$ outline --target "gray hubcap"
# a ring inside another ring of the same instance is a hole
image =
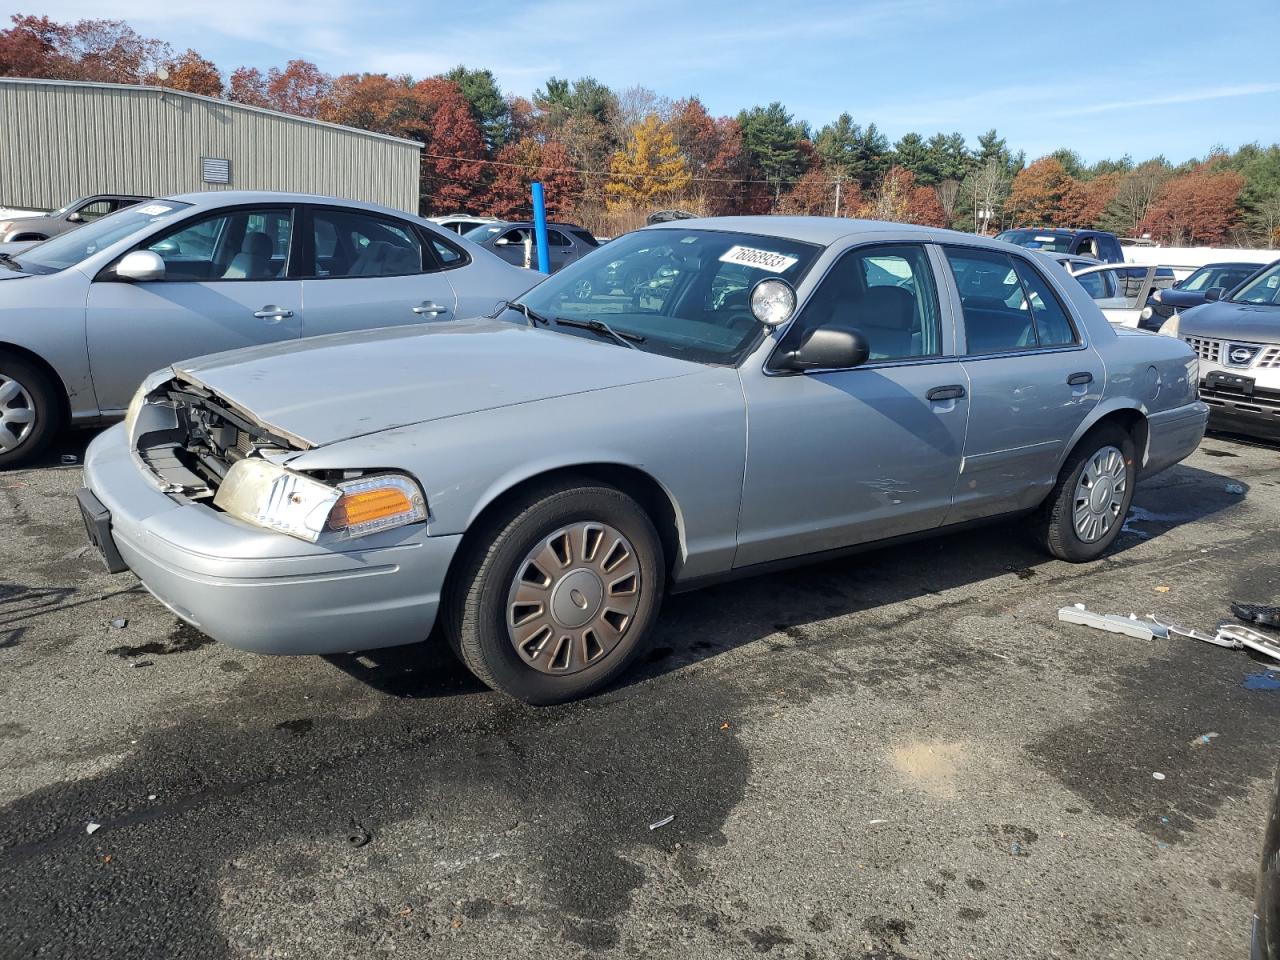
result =
[[[524,662],[539,672],[561,676],[576,673],[608,656],[622,640],[631,625],[640,601],[641,578],[639,561],[629,540],[611,525],[585,520],[560,529],[537,544],[519,564],[507,600],[507,628],[513,647]]]
[[[36,424],[36,412],[33,400],[29,392],[17,381],[0,373],[0,454],[14,450],[23,443]]]
[[[1112,446],[1106,446],[1095,452],[1088,460],[1076,486],[1073,513],[1074,528],[1078,537],[1085,543],[1093,543],[1105,536],[1121,518],[1121,512],[1127,489],[1127,471],[1122,451]]]

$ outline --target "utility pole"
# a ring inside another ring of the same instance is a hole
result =
[[[840,216],[842,176],[841,174],[837,174],[835,182],[835,199],[834,216],[838,218]]]

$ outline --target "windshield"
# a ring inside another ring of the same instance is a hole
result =
[[[1218,287],[1230,290],[1237,286],[1259,269],[1257,265],[1226,265],[1224,266],[1206,266],[1195,271],[1182,283],[1178,285],[1178,289],[1186,291],[1196,292]]]
[[[758,281],[777,276],[796,286],[821,251],[821,246],[769,236],[677,228],[641,230],[608,243],[548,278],[520,299],[540,316],[580,321],[601,320],[621,334],[644,338],[637,349],[709,364],[737,364],[756,342],[761,329],[749,306],[749,293]],[[574,327],[551,327],[559,332],[582,336],[597,336]]]
[[[487,239],[501,232],[506,228],[506,224],[485,224],[466,231],[461,235],[465,238],[477,243],[482,243]]]
[[[143,231],[152,225],[171,218],[192,204],[166,200],[129,207],[91,222],[82,227],[43,242],[19,254],[19,267],[25,272],[39,274],[54,273],[75,265],[92,255],[121,240]]]
[[[997,235],[996,239],[1027,248],[1052,252],[1070,253],[1073,236],[1023,229],[1005,231]]]
[[[1272,305],[1280,305],[1280,262],[1278,262],[1247,284],[1230,300],[1240,303]]]

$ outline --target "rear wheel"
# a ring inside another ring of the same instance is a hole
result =
[[[446,596],[445,631],[456,653],[476,676],[489,686],[528,704],[545,705],[581,698],[603,687],[625,669],[642,647],[659,610],[664,584],[662,544],[648,516],[636,502],[618,489],[586,483],[556,486],[533,491],[479,531]]]
[[[44,448],[60,426],[61,413],[55,389],[46,374],[28,361],[9,353],[0,352],[0,467],[14,466],[29,460]]]
[[[1063,466],[1055,487],[1041,508],[1038,518],[1040,543],[1055,557],[1072,562],[1088,562],[1103,555],[1119,535],[1132,500],[1136,475],[1134,447],[1131,437],[1119,427],[1107,425],[1093,430],[1081,441]]]

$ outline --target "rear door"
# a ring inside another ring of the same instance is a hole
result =
[[[306,234],[308,245],[301,291],[308,310],[303,335],[308,337],[338,332],[452,319],[456,312],[456,297],[431,244],[425,243],[417,226],[407,221],[359,209],[319,206],[308,208]]]
[[[127,282],[116,280],[108,267],[91,284],[86,304],[86,333],[92,378],[101,411],[124,411],[145,374],[186,358],[254,345],[299,338],[303,327],[301,281],[290,277],[290,259],[296,252],[294,243],[296,212],[290,205],[238,207],[188,219],[139,246],[159,254],[167,266],[163,281]]]
[[[945,286],[958,305],[961,318],[963,366],[970,388],[970,418],[956,498],[946,522],[953,523],[1028,508],[1041,501],[1053,484],[1068,441],[1101,397],[1105,370],[1098,355],[1087,342],[1050,279],[1026,258],[984,248],[948,246],[943,249],[950,269]]]

